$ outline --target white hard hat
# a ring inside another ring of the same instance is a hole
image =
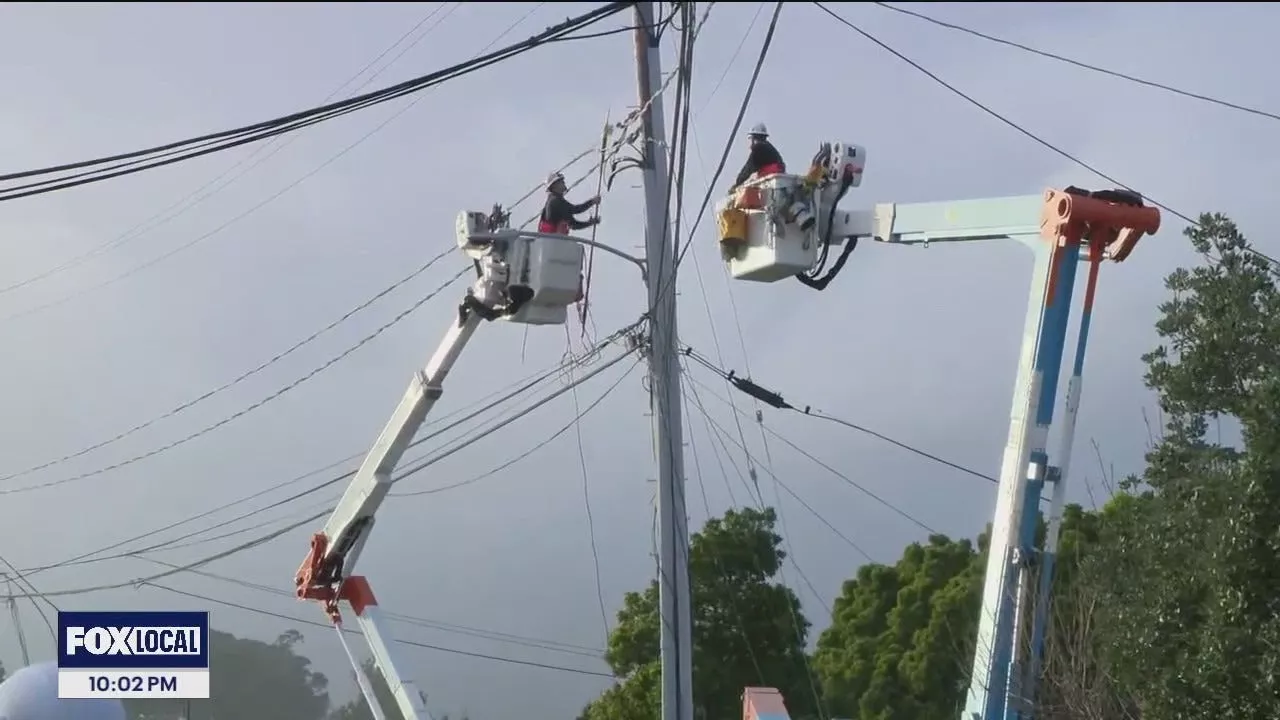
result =
[[[751,136],[767,137],[769,135],[767,127],[764,123],[756,123],[751,129],[748,134]]]
[[[547,179],[546,186],[549,189],[558,182],[564,182],[565,178],[563,174],[557,171],[550,174]]]

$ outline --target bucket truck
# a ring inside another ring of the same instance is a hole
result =
[[[820,290],[840,271],[858,240],[927,247],[931,243],[1015,239],[1034,251],[1035,258],[1017,376],[1015,380],[1009,434],[1002,461],[972,674],[961,720],[1030,720],[1035,713],[1054,563],[1065,497],[1065,484],[1082,384],[1083,362],[1101,262],[1124,262],[1142,237],[1160,229],[1160,213],[1131,190],[1050,189],[1041,195],[908,204],[879,203],[869,210],[840,210],[836,205],[849,188],[858,186],[865,166],[865,150],[852,144],[824,144],[806,176],[779,174],[752,180],[719,206],[719,248],[734,279],[767,283],[793,277]],[[1077,338],[1052,463],[1049,446],[1078,268],[1082,264],[1088,268]],[[1035,547],[1042,496],[1047,487],[1052,489],[1044,545]],[[837,263],[823,275],[830,248],[844,243]]]
[[[341,604],[346,602],[370,648],[375,664],[385,678],[405,720],[430,720],[422,695],[397,669],[387,629],[367,579],[353,571],[368,538],[377,512],[392,486],[394,469],[427,416],[443,393],[443,383],[471,337],[483,322],[496,320],[525,325],[562,325],[580,292],[584,242],[574,238],[511,229],[507,214],[497,207],[491,212],[460,212],[456,224],[457,245],[475,266],[476,278],[458,305],[439,345],[424,367],[415,374],[396,409],[361,464],[322,530],[311,537],[309,552],[295,576],[296,597],[321,603],[355,666],[358,681],[376,720],[385,718],[359,663],[343,636]]]

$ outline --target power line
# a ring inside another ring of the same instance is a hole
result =
[[[123,552],[114,556],[92,560],[88,559],[102,552],[181,524],[188,521],[175,522],[167,526],[64,561],[26,570],[28,575],[45,570],[123,557],[134,557],[142,553],[162,549],[174,542],[247,518],[273,508],[283,506],[351,477],[356,473],[352,471],[330,479],[318,485],[209,528],[189,533],[176,539],[131,552]],[[524,417],[616,364],[635,351],[629,349],[596,369],[573,380],[571,384],[524,408],[515,414],[448,448],[429,456],[419,458],[415,463],[395,476],[395,483],[416,474]],[[183,567],[190,569],[254,547],[331,512],[333,507],[329,506],[315,514],[231,549],[226,553],[220,553]],[[513,459],[469,480],[411,493],[396,493],[396,495],[421,495],[442,492],[471,484],[492,476],[529,456],[569,428],[568,424],[552,437]],[[628,373],[624,373],[621,377],[579,415],[578,420],[592,410],[621,383]],[[54,594],[77,594],[118,587],[114,585],[106,587],[101,586],[80,591],[60,591]],[[444,428],[428,436],[416,439],[409,447],[414,447],[448,430]]]
[[[293,135],[282,141],[276,138],[258,147],[235,164],[167,207],[133,226],[114,238],[49,269],[1,287],[0,295],[17,290],[78,266],[98,255],[142,236],[177,218],[229,186],[285,148],[299,136]],[[449,3],[440,3],[394,42],[352,76],[335,88],[322,102],[328,102],[350,84],[357,80],[416,31],[447,7]],[[403,54],[417,45],[457,10],[461,3],[457,3],[411,43],[369,77],[356,91],[366,86],[398,60]],[[235,176],[231,174],[255,158],[259,158]],[[230,179],[218,186],[218,183],[229,175]]]
[[[455,249],[451,248],[432,258],[410,273],[349,310],[333,321],[282,351],[228,381],[141,423],[137,424],[110,437],[60,457],[0,477],[0,482],[4,482],[69,461],[122,440],[157,423],[174,416],[220,393],[230,389],[283,360],[341,324],[379,300],[421,275],[445,257],[453,254]]]
[[[767,432],[858,491],[922,529],[932,534],[938,532],[910,513],[890,502],[818,458],[770,428],[766,428]],[[869,555],[850,539],[837,529],[776,475],[768,467],[764,467],[765,472],[805,508],[848,544],[869,559]],[[690,382],[700,387],[716,398],[728,404],[728,400],[721,397],[710,388],[689,375]],[[707,415],[708,419],[723,435],[736,444],[726,431]],[[745,454],[751,452],[744,446],[739,446]]]
[[[1,323],[32,315],[59,306],[97,290],[110,286],[158,264],[211,238],[278,199],[316,175],[377,134],[426,98],[428,94],[421,94],[355,140],[310,170],[262,200],[210,230],[170,249],[157,256],[93,285],[81,287],[69,295],[0,318]],[[505,29],[490,42],[486,49],[494,44],[520,24],[539,8],[539,4]],[[521,204],[540,188],[540,184],[509,207],[513,208]],[[268,158],[264,158],[222,186],[225,187]],[[576,162],[579,158],[574,158],[566,167]]]
[[[922,65],[830,9],[820,2],[813,2],[815,6],[836,20],[907,64],[927,77],[988,115],[1052,152],[1118,187],[1142,196],[1145,200],[1195,227],[1201,227],[1199,222],[1186,214],[1151,198],[1104,172],[1075,155],[1048,141],[946,81]],[[1275,265],[1280,267],[1280,261],[1250,246],[1244,250]]]
[[[246,502],[283,487],[294,484],[312,476],[333,468],[346,462],[359,457],[358,453],[319,469],[310,472],[282,483],[277,484],[247,496],[187,518],[165,526],[118,542],[105,548],[101,548],[97,551],[81,555],[64,562],[69,562],[74,563],[99,554],[103,551],[113,549],[137,540],[142,539],[190,522],[197,520],[233,506]],[[347,147],[347,151],[357,144],[370,136],[379,129],[409,109],[421,99],[421,97],[385,121],[352,145]],[[514,202],[507,206],[509,210],[519,206],[529,199],[541,186],[540,182]],[[585,151],[572,158],[561,167],[559,171],[564,171],[591,153],[594,149],[594,145]],[[529,17],[533,11],[531,11],[511,25],[490,43],[491,45],[495,43],[505,34]],[[562,362],[558,367],[517,392],[521,392],[549,376],[565,369],[566,364]],[[347,473],[339,478],[323,484],[309,492],[312,492],[333,483],[350,477],[352,473]],[[628,120],[618,123],[618,128],[625,130],[630,121],[638,117],[638,114],[633,114]],[[607,338],[604,343],[597,343],[593,352],[586,355],[590,356],[613,340]],[[495,404],[499,404],[514,397],[514,394],[506,396]],[[633,325],[618,332],[625,332],[636,327]],[[616,337],[618,333],[614,333],[611,338]],[[540,4],[533,9],[535,10],[543,4]],[[665,90],[666,86],[664,83],[662,90]],[[570,364],[578,364],[576,360]],[[321,168],[317,168],[313,173],[319,170]],[[273,505],[266,508],[269,509],[275,505]],[[442,418],[434,422],[439,422]],[[588,174],[594,170],[594,167]],[[448,414],[443,417],[449,417]],[[287,350],[284,354],[288,354]]]
[[[828,520],[793,489],[779,478],[770,468],[762,466],[766,473],[797,502],[851,548],[865,559],[872,561],[870,554]],[[740,449],[744,455],[751,455],[750,449],[734,440],[730,432],[713,419],[695,392],[695,405],[712,428],[722,443],[726,440]],[[842,479],[873,499],[929,532],[934,531],[906,512],[840,473],[835,473]],[[690,376],[691,384],[700,387],[718,399],[724,400],[710,388]],[[824,469],[832,470],[824,464]]]
[[[602,660],[604,653],[603,649],[517,634],[494,631],[477,627],[444,622],[400,613],[384,612],[385,616],[395,621],[423,628],[505,643]],[[225,583],[295,601],[295,593],[263,584],[201,570],[191,570],[191,574]],[[171,563],[140,555],[137,559],[168,567],[177,567]]]
[[[962,465],[859,424],[828,414],[807,405],[800,407],[786,401],[781,394],[768,390],[748,378],[739,377],[733,371],[724,369],[714,364],[691,347],[686,345],[683,350],[687,356],[708,370],[727,381],[736,389],[776,409],[791,411],[808,417],[812,417],[836,424],[871,436],[931,461],[998,485],[998,479],[992,476]]]
[[[873,2],[873,4],[887,10],[918,19],[940,27],[970,35],[975,37],[1079,68],[1191,99],[1274,120],[1280,120],[1280,115],[1257,108],[1236,103],[1216,97],[1194,92],[1112,69],[1092,64],[970,28],[938,19],[925,14],[885,2]]]
[[[461,656],[570,673],[608,678],[615,678],[612,673],[582,669],[457,649],[416,641],[397,638],[393,638],[394,643]],[[151,586],[172,593],[265,616],[272,617],[303,625],[332,629],[329,624],[274,612],[201,594],[174,588],[151,581],[145,581],[140,584]],[[341,631],[349,633],[358,633],[358,630],[345,628]]]
[[[241,127],[116,155],[1,175],[0,182],[16,180],[100,166],[105,167],[58,178],[19,185],[0,190],[0,201],[16,199],[92,183],[186,160],[287,133],[408,95],[468,74],[511,58],[555,39],[573,39],[570,34],[631,7],[629,2],[613,2],[568,20],[528,39],[464,62],[375,91],[337,102]]]
[[[464,268],[443,284],[424,296],[357,342],[300,377],[251,404],[200,429],[167,443],[112,464],[100,467],[75,475],[18,488],[0,490],[0,495],[27,492],[61,485],[86,479],[128,466],[170,450],[216,430],[268,404],[320,374],[375,339],[442,292],[464,275],[471,268]]]

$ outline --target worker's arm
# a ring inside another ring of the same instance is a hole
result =
[[[546,212],[548,220],[553,223],[566,222],[571,229],[577,230],[590,227],[595,223],[591,221],[581,221],[574,217],[575,214],[589,208],[594,203],[588,203],[581,205],[575,205],[560,196],[552,196],[548,201]]]
[[[587,211],[595,205],[595,199],[593,198],[585,202],[578,204],[569,203],[566,199],[565,203],[569,205],[571,214],[576,215]]]

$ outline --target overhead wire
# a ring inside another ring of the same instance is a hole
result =
[[[299,135],[291,135],[285,138],[274,138],[261,145],[231,166],[177,201],[113,238],[46,270],[0,287],[0,295],[17,290],[78,266],[94,257],[153,231],[180,216],[225,189],[292,143]],[[327,102],[365,74],[379,61],[399,46],[415,32],[446,9],[451,3],[439,3],[389,46],[331,92],[322,102]],[[428,36],[460,7],[462,3],[453,3],[453,7],[355,89],[362,89],[384,72],[401,57]],[[230,179],[220,185],[217,184],[229,175]],[[231,174],[243,167],[239,174]]]
[[[134,586],[200,568],[213,562],[257,548],[307,524],[325,517],[333,509],[330,508],[228,548],[159,573],[127,581],[76,588],[67,588],[37,593],[51,597],[79,595]],[[535,411],[570,390],[572,386],[560,388],[549,396],[527,406],[515,415],[493,424],[482,432],[412,463],[394,476],[393,482],[399,482],[421,472],[486,437],[492,435]],[[603,363],[601,367],[576,379],[574,386],[584,383],[609,368],[617,364],[635,352],[635,347],[628,350]],[[14,597],[33,597],[37,594],[26,594]],[[616,384],[609,389],[617,388]]]
[[[558,671],[568,673],[608,678],[614,678],[613,673],[590,670],[458,649],[401,638],[391,638],[397,644],[431,650],[457,656],[469,657],[503,663]],[[209,603],[225,606],[264,616],[277,618],[301,625],[332,629],[330,624],[267,610],[218,598],[205,594],[178,589],[152,581],[146,581],[142,584],[175,594]],[[353,628],[342,627],[341,631],[347,633],[359,633],[360,631]]]
[[[574,430],[577,455],[580,471],[582,495],[589,540],[589,548],[592,559],[596,595],[602,623],[604,643],[608,643],[610,628],[608,613],[604,597],[600,558],[596,536],[590,489],[590,475],[587,465],[581,422],[584,413],[581,408],[578,391],[575,386],[571,394],[575,416],[569,425]],[[566,323],[566,340],[569,340],[568,327]],[[571,382],[573,378],[571,369],[568,375]]]
[[[525,40],[464,62],[359,96],[240,127],[115,155],[12,173],[0,174],[0,183],[99,166],[105,167],[64,177],[0,189],[0,201],[36,195],[117,177],[198,157],[296,130],[411,94],[471,73],[531,50],[556,38],[570,38],[571,34],[628,8],[632,3],[612,2],[565,21]]]
[[[81,287],[69,295],[10,314],[0,319],[1,324],[60,306],[90,293],[110,286],[127,279],[215,236],[234,224],[258,211],[318,174],[391,124],[410,110],[429,95],[421,94],[321,163],[262,200],[208,231],[174,247],[161,254],[95,284]],[[501,32],[481,52],[495,44],[535,12],[544,3],[540,3]],[[539,186],[535,186],[533,190],[510,207],[521,205]],[[248,173],[252,166],[243,172]]]
[[[102,554],[191,523],[264,496],[272,492],[294,485],[364,456],[367,451],[360,451],[282,482],[258,490],[250,494],[190,516],[100,547],[61,561],[27,569],[28,574],[63,567],[77,565],[168,548],[173,544],[207,532],[225,527],[279,507],[283,507],[350,478],[356,474],[354,469],[232,518],[141,549],[102,558]],[[557,366],[526,377],[523,381],[491,394],[482,400],[495,398],[450,423],[443,423],[446,419],[462,413],[462,410],[442,415],[425,427],[442,426],[426,434],[420,434],[410,445],[410,449],[424,444],[531,390],[561,373],[571,365],[583,364],[583,357],[562,362]],[[597,347],[602,349],[636,327],[633,323],[621,329],[598,343]],[[576,380],[582,382],[589,378],[581,377]]]
[[[1194,227],[1201,227],[1200,223],[1189,215],[1144,194],[1106,173],[1077,156],[1061,148],[1007,117],[942,78],[935,73],[829,8],[821,2],[812,2],[815,6],[831,17],[900,60],[957,96],[1030,140],[1115,186],[1137,194],[1153,205],[1173,215]],[[1250,246],[1244,250],[1280,268],[1280,261]]]
[[[804,670],[816,711],[820,720],[826,720],[830,715],[821,694],[817,677],[806,653],[801,652],[800,660]],[[797,642],[803,646],[807,641],[806,632],[807,626],[788,597],[787,607],[792,629]],[[756,480],[753,476],[749,485],[740,473],[740,478],[757,508],[762,511],[765,509],[765,503]],[[695,404],[703,416],[704,422],[708,424],[708,432],[710,436],[712,426],[722,430],[709,416],[698,395],[696,387],[690,387],[690,394]],[[791,595],[795,595],[786,577],[783,566],[781,563],[777,568],[781,586]],[[743,437],[740,446],[749,466],[754,472],[755,460],[748,448],[745,437]],[[788,539],[784,535],[782,539],[793,566],[799,569]],[[859,546],[829,523],[827,523],[830,528],[858,551],[863,552]],[[701,489],[701,471],[696,456],[696,450],[693,445],[692,433],[689,437],[691,450],[695,455],[695,469],[698,474],[698,481]],[[752,560],[757,572],[763,575],[769,574],[760,562],[758,558],[753,555]],[[724,439],[714,434],[713,439],[719,441],[728,456],[728,449],[724,445]],[[704,503],[707,507],[708,518],[711,516],[704,487],[702,491]],[[806,503],[805,505],[823,522],[827,522],[819,513]],[[773,473],[771,468],[766,468],[766,472],[775,479],[775,488],[778,483],[776,474]],[[800,573],[807,584],[808,580],[801,569]],[[722,463],[720,472],[724,473],[724,468]],[[811,592],[817,593],[810,584]],[[688,407],[687,398],[684,406]],[[782,512],[779,506],[776,511]],[[726,476],[726,486],[728,486],[728,481]],[[783,527],[783,533],[788,532]],[[754,487],[755,494],[751,495]],[[719,457],[717,453],[717,462]]]
[[[929,533],[936,533],[936,530],[926,524],[918,518],[892,503],[860,483],[813,455],[771,428],[765,428],[769,434],[803,455],[842,481],[896,514]],[[727,400],[721,397],[709,387],[690,375],[689,381],[717,399],[728,404]],[[773,476],[792,497],[805,504],[803,500],[774,474]],[[748,448],[743,448],[743,452],[749,452]],[[766,467],[766,474],[771,471]],[[713,424],[719,425],[712,420]]]
[[[598,648],[517,634],[494,631],[488,629],[451,623],[399,613],[384,611],[383,615],[393,621],[422,628],[503,643],[602,660],[605,650]],[[190,574],[295,601],[296,597],[293,592],[264,584],[251,582],[238,578],[202,570],[191,570]],[[175,564],[148,557],[137,558],[157,565],[173,567]]]
[[[850,538],[797,493],[790,485],[781,480],[770,468],[761,466],[789,495],[847,545],[869,562],[873,561],[871,555],[859,544]],[[721,439],[734,444],[745,454],[751,454],[750,449],[744,446],[738,445],[727,430],[711,416],[703,403],[696,389],[692,388],[691,396],[695,406]],[[903,515],[913,522],[931,532],[929,528],[886,501],[871,493],[855,483],[854,486],[888,507]],[[689,376],[692,385],[722,400],[710,387]]]
[[[391,293],[415,279],[434,266],[437,262],[454,253],[455,249],[451,248],[438,254],[406,275],[350,309],[334,320],[283,350],[227,381],[162,413],[102,440],[56,458],[26,468],[22,470],[0,475],[0,482],[4,482],[63,463],[115,443],[171,417],[175,416],[216,395],[229,390],[283,360],[316,340]]]
[[[327,370],[377,338],[434,298],[466,274],[471,268],[464,268],[444,283],[422,297],[355,343],[299,377],[248,405],[208,425],[169,442],[110,464],[58,479],[16,488],[0,489],[0,495],[34,491],[80,481],[122,468],[159,455],[219,429],[276,400]]]
[[[149,536],[163,532],[174,527],[194,521],[241,503],[251,500],[276,489],[305,480],[306,478],[337,466],[360,455],[356,454],[341,461],[336,462],[317,471],[313,471],[304,475],[285,482],[270,487],[266,489],[229,503],[168,525],[116,543],[104,549],[109,550]],[[527,192],[514,202],[507,205],[508,209],[513,209],[521,205],[526,201],[542,187],[541,183],[535,185]],[[594,151],[594,145],[593,145],[569,160],[560,169],[561,173]],[[617,128],[625,132],[630,123],[638,119],[641,108],[635,112],[627,119],[617,124]],[[534,11],[531,11],[504,30],[503,34],[508,32],[529,16]],[[103,549],[100,549],[83,556],[72,558],[72,561],[77,561],[100,554]],[[374,128],[374,132],[408,109],[408,106],[398,113],[385,121],[382,125]],[[502,36],[501,34],[490,43],[496,43]],[[338,481],[350,477],[350,473],[337,480]],[[665,82],[660,91],[665,91],[667,85]],[[602,347],[605,343],[597,343],[595,347]],[[536,215],[528,222],[531,222],[536,219]],[[666,81],[669,83],[674,74]],[[533,9],[535,10],[543,4],[540,4]],[[590,175],[590,171],[588,174],[583,176],[584,178]],[[368,133],[365,138],[369,137]]]
[[[870,436],[893,445],[928,460],[994,484],[1000,483],[997,478],[949,460],[940,456],[862,425],[831,415],[807,405],[797,406],[785,400],[781,394],[767,389],[748,378],[739,377],[732,371],[720,367],[686,344],[682,349],[686,356],[709,371],[727,381],[736,389],[776,409],[788,411],[834,423]]]
[[[1273,120],[1280,120],[1280,114],[1230,101],[1217,97],[1199,93],[1098,65],[1093,64],[980,31],[972,28],[949,22],[897,5],[886,2],[871,2],[880,8],[921,20],[939,27],[959,32],[988,41],[1096,73],[1123,80],[1183,97]]]
[[[19,569],[5,557],[0,556],[0,562],[9,572],[4,574],[12,578],[20,587],[32,593],[31,601],[33,606],[50,634],[51,638],[56,645],[58,641],[58,636],[48,615],[41,603],[45,604],[56,614],[60,612],[59,607],[50,599],[38,590],[23,571]],[[18,628],[20,640],[24,645],[24,656],[25,654],[25,640],[21,640],[21,629]],[[17,620],[17,614],[16,605],[14,605],[14,611],[15,623]],[[11,602],[15,601],[11,593],[7,598]]]

